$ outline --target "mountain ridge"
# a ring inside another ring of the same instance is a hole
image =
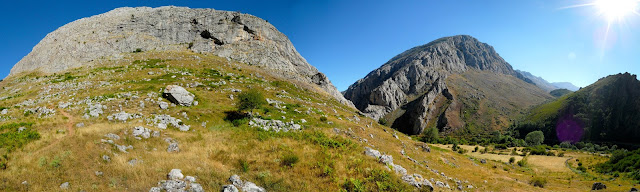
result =
[[[121,59],[124,52],[148,51],[152,50],[163,51],[177,51],[186,49],[199,53],[208,53],[249,64],[261,66],[281,76],[317,86],[341,102],[350,105],[325,75],[311,65],[300,55],[287,37],[266,21],[252,15],[235,12],[209,9],[193,9],[185,7],[166,6],[157,8],[143,7],[130,7],[118,8],[105,13],[77,20],[63,26],[50,33],[37,44],[30,53],[23,58],[11,69],[10,76],[23,72],[38,71],[49,73],[54,73],[85,65],[90,62],[100,58]]]
[[[432,104],[437,102],[440,95],[450,100],[453,98],[446,82],[447,77],[453,74],[461,74],[469,70],[489,71],[493,73],[506,75],[521,79],[523,83],[529,83],[516,72],[490,45],[480,42],[476,38],[466,35],[459,35],[440,38],[424,45],[414,47],[397,55],[384,64],[353,84],[344,92],[345,98],[351,100],[358,109],[374,119],[387,118],[392,121],[404,114],[410,115],[402,120],[410,123],[403,125],[410,127],[402,132],[410,134],[418,134],[422,132],[430,120],[437,118],[436,109]],[[411,102],[411,106],[405,106]],[[392,113],[392,117],[386,116]]]

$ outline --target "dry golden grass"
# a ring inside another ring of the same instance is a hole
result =
[[[0,171],[0,190],[11,191],[58,191],[61,183],[70,182],[72,191],[146,191],[165,178],[170,169],[182,169],[182,174],[195,176],[206,191],[218,191],[231,175],[236,174],[272,191],[338,191],[345,180],[349,178],[366,179],[368,170],[386,168],[374,159],[363,155],[363,147],[368,146],[393,156],[394,162],[406,168],[409,173],[417,173],[428,179],[433,178],[455,187],[455,181],[449,180],[429,170],[434,169],[474,187],[471,191],[584,191],[589,189],[592,182],[571,172],[556,171],[557,166],[546,168],[530,161],[531,167],[540,167],[541,172],[506,164],[498,161],[508,162],[509,155],[474,156],[480,153],[457,154],[449,151],[442,145],[440,150],[433,146],[430,153],[424,152],[419,146],[424,145],[390,128],[379,125],[373,120],[361,116],[359,122],[346,120],[356,115],[355,109],[341,105],[313,86],[287,83],[272,83],[283,79],[273,76],[263,69],[226,60],[218,57],[187,52],[147,52],[127,55],[124,59],[115,61],[101,60],[94,61],[93,65],[112,67],[102,69],[80,68],[71,70],[70,75],[81,76],[73,81],[111,82],[112,86],[77,92],[74,99],[137,91],[140,99],[132,99],[125,106],[126,98],[117,98],[113,101],[101,101],[109,107],[99,118],[82,119],[86,105],[64,109],[77,122],[83,122],[86,126],[79,128],[73,127],[75,134],[56,132],[64,129],[69,120],[58,113],[52,117],[43,119],[21,116],[22,109],[12,109],[9,115],[18,118],[4,123],[28,121],[34,122],[41,138],[10,154],[9,168]],[[223,120],[225,111],[234,110],[234,101],[228,98],[230,88],[245,90],[251,88],[258,89],[268,98],[280,100],[290,104],[300,104],[300,113],[289,111],[285,114],[273,109],[265,115],[275,119],[285,116],[289,120],[306,119],[305,130],[298,134],[319,132],[329,137],[350,139],[355,144],[353,148],[337,149],[323,147],[308,140],[258,131],[245,125],[237,127]],[[204,69],[216,69],[224,74],[235,73],[246,78],[232,78],[234,83],[216,87],[186,88],[195,95],[200,105],[189,107],[172,107],[168,110],[162,110],[147,103],[146,108],[140,108],[137,103],[150,92],[159,93],[160,89],[170,84],[184,84],[197,81],[206,84],[222,79],[199,76]],[[182,119],[185,124],[191,125],[191,131],[181,132],[172,127],[162,131],[162,137],[137,140],[131,137],[131,127],[142,126],[159,130],[136,120],[125,122],[108,122],[106,116],[115,112],[121,104],[128,113],[142,113],[145,118],[158,114],[167,114]],[[22,88],[17,92],[2,92],[0,96],[23,95],[0,102],[1,106],[12,106],[27,99],[36,99],[40,90],[49,84],[42,84],[56,78],[52,75],[33,74],[25,76],[15,76],[4,80],[0,85],[9,89]],[[152,58],[171,59],[163,63],[170,69],[189,71],[192,75],[165,74],[162,68],[143,68],[131,62]],[[116,144],[132,145],[135,149],[123,154],[110,144],[99,142],[108,133],[116,133],[122,137]],[[532,175],[544,175],[550,178],[549,186],[542,189],[531,186],[527,183]],[[165,136],[178,140],[181,151],[177,153],[166,153]],[[300,160],[291,167],[281,165],[281,160],[285,154],[294,154]],[[352,132],[352,137],[368,139],[368,143],[359,142],[347,135],[334,133],[333,128]],[[59,101],[65,101],[72,97],[64,95],[50,100],[47,105],[56,106]],[[332,164],[333,173],[326,175],[322,173],[324,164]],[[482,164],[468,156],[498,160]],[[245,173],[239,165],[239,161],[245,161],[249,165]],[[607,185],[619,184],[629,186],[628,181],[606,182]],[[132,167],[127,163],[134,158],[142,161]],[[319,109],[323,113],[313,112],[306,114],[307,108]],[[318,120],[322,115],[326,115],[331,124]],[[102,155],[110,155],[111,162],[102,161]],[[187,120],[177,113],[186,112],[191,119]],[[399,175],[391,174],[393,181],[399,182]],[[104,176],[96,176],[94,171],[102,171]],[[472,152],[474,146],[462,146]],[[277,93],[290,97],[276,98]],[[19,184],[26,180],[30,184],[26,185]],[[148,71],[155,71],[155,75],[149,75]],[[399,139],[393,138],[393,133],[398,135]],[[208,122],[204,128],[201,122]],[[401,154],[403,148],[407,156]],[[415,164],[409,157],[419,162]],[[142,79],[154,79],[148,82]]]

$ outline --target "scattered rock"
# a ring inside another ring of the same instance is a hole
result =
[[[605,189],[607,188],[605,184],[599,182],[595,182],[592,186],[592,189],[590,190],[600,190]]]
[[[180,150],[177,142],[173,142],[171,143],[170,143],[167,149],[167,152],[179,152]]]
[[[164,115],[155,115],[153,121],[159,129],[166,129],[168,125],[170,125],[177,128],[181,131],[188,131],[190,128],[190,126],[182,123],[182,120],[169,116],[171,115],[166,115],[162,114]]]
[[[375,158],[378,159],[382,156],[380,152],[371,148],[367,147],[365,147],[365,152],[364,150],[365,155],[367,155]]]
[[[182,87],[177,85],[168,85],[165,89],[163,96],[164,97],[173,103],[177,105],[187,106],[191,106],[194,100],[194,95]]]
[[[230,182],[238,188],[242,189],[242,191],[247,192],[266,192],[266,190],[264,188],[260,187],[253,183],[249,181],[242,181],[239,176],[235,175],[232,175],[229,179]],[[226,187],[223,187],[223,191],[225,188]],[[232,190],[234,189],[229,189]]]
[[[487,164],[486,159],[482,159],[479,161],[483,164],[486,164],[486,162]]]
[[[447,186],[443,183],[444,182],[439,181],[436,181],[436,185],[437,187],[441,187],[442,188]]]
[[[138,163],[138,159],[133,159],[129,161],[128,160],[128,164],[131,166],[133,166],[137,164]]]
[[[60,189],[65,190],[69,189],[70,187],[70,186],[69,182],[65,182],[60,185]]]
[[[184,175],[182,174],[180,169],[173,169],[168,173],[167,178],[167,179],[172,180],[180,180],[184,178]]]
[[[249,123],[250,126],[254,127],[258,127],[264,130],[269,131],[274,131],[278,132],[281,131],[286,132],[294,130],[299,130],[302,128],[301,125],[293,123],[294,122],[286,122],[286,123],[279,120],[265,120],[258,118],[253,118]]]
[[[102,158],[104,161],[109,162],[111,161],[110,157],[106,155],[103,155]]]
[[[638,189],[635,188],[631,188],[629,192],[638,192]]]
[[[382,163],[386,165],[393,164],[393,157],[390,155],[383,155],[381,156],[379,161]]]
[[[113,140],[119,140],[120,138],[121,137],[117,135],[112,133],[109,133],[104,136],[106,137]]]
[[[132,135],[135,137],[141,137],[145,139],[149,138],[151,135],[151,130],[147,128],[145,128],[141,126],[135,126],[132,131]]]
[[[202,186],[196,182],[195,178],[191,176],[184,177],[180,169],[172,169],[167,175],[167,180],[163,180],[158,183],[157,187],[153,187],[148,191],[153,192],[159,192],[163,191],[172,192],[184,191],[189,192],[204,192]]]
[[[95,171],[95,175],[98,176],[103,176],[103,172],[101,171]]]
[[[101,103],[97,103],[95,104],[89,104],[89,109],[88,109],[90,117],[97,117],[101,114],[103,114],[103,109],[106,109],[106,106],[99,104]]]
[[[168,109],[169,105],[167,102],[161,101],[163,102],[159,102],[159,107],[162,109]]]
[[[0,114],[4,115],[8,113],[8,109],[4,108],[6,109],[2,109],[2,112],[1,110]]]
[[[79,128],[83,127],[86,125],[82,122],[79,123],[78,122],[75,126]]]
[[[239,192],[239,190],[233,185],[225,185],[224,187],[223,185],[221,192]]]

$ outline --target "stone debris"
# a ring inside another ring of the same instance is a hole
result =
[[[0,114],[5,115],[9,112],[8,109],[4,108],[6,109],[2,109],[2,112],[1,110]]]
[[[67,190],[71,187],[70,186],[69,182],[65,182],[61,184],[60,187],[61,190]]]
[[[39,117],[49,117],[55,115],[55,109],[50,109],[46,107],[34,107],[36,108],[31,108],[25,109],[24,113],[27,114],[38,114]]]
[[[158,104],[161,109],[168,109],[169,105],[167,102],[159,102]]]
[[[95,175],[98,176],[103,176],[103,172],[101,171],[95,171]]]
[[[232,175],[229,179],[233,186],[237,187],[236,188],[235,191],[238,188],[242,189],[242,191],[247,192],[265,192],[267,191],[263,188],[256,185],[256,184],[246,180],[245,181],[241,180],[239,176],[237,175]],[[222,190],[228,189],[232,191],[233,191],[233,188],[229,189],[231,187],[227,187],[225,185]]]
[[[109,133],[104,136],[112,140],[119,140],[120,138],[121,137],[117,135],[112,133]]]
[[[159,192],[163,191],[172,192],[184,191],[189,192],[204,192],[204,191],[201,185],[197,183],[195,178],[191,176],[187,176],[185,177],[182,173],[180,169],[172,169],[167,175],[167,180],[159,181],[156,187],[152,187],[148,192]]]
[[[166,115],[162,114],[164,115],[155,115],[153,120],[152,120],[155,125],[156,123],[156,127],[160,128],[161,129],[166,129],[168,125],[170,125],[174,127],[179,129],[181,131],[188,131],[191,127],[182,123],[182,120],[169,116],[171,115]]]
[[[115,120],[125,122],[130,119],[135,119],[140,118],[143,116],[139,114],[130,114],[126,112],[122,111],[117,113],[109,115],[107,118],[109,121],[113,121]]]
[[[277,132],[282,131],[284,132],[301,130],[302,129],[301,125],[293,123],[293,121],[289,122],[283,122],[279,120],[265,120],[258,118],[253,118],[249,123],[250,126],[254,127],[258,127],[266,131],[273,131]]]
[[[152,132],[150,129],[142,127],[143,126],[135,126],[132,131],[132,135],[135,137],[140,137],[146,139],[150,137]]]
[[[132,145],[126,146],[122,145],[114,144],[118,150],[122,151],[120,152],[128,153],[127,150],[129,149],[133,149],[133,146]]]
[[[89,104],[89,106],[88,111],[89,111],[88,115],[92,117],[97,117],[101,114],[103,114],[103,109],[107,109],[107,106],[103,105],[99,103],[95,103],[97,104]]]
[[[171,143],[170,143],[167,149],[167,152],[179,152],[180,150],[177,142],[173,142]]]
[[[193,104],[194,98],[195,96],[182,87],[177,85],[167,85],[164,92],[163,97],[167,99],[173,103],[177,105],[187,106],[191,106]]]
[[[109,162],[111,161],[111,158],[109,156],[105,155],[103,155],[102,158],[104,161]]]

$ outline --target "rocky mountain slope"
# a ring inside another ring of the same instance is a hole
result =
[[[101,63],[91,62],[101,58],[120,59],[124,57],[122,53],[153,50],[160,51],[180,50],[187,49],[201,53],[210,53],[233,60],[259,66],[270,70],[274,73],[291,80],[314,84],[344,103],[349,104],[327,78],[314,67],[309,64],[296,50],[287,37],[266,21],[252,15],[235,12],[206,9],[192,9],[184,7],[162,7],[156,8],[139,7],[135,8],[119,8],[106,13],[78,20],[61,27],[49,34],[36,45],[31,52],[15,65],[11,70],[10,77],[23,72],[28,72],[36,70],[47,73],[54,73],[91,64],[100,67]]]
[[[551,90],[559,89],[558,87],[542,78],[534,75],[526,71],[516,70],[516,72],[520,74],[526,78],[531,80],[532,83],[544,90],[548,92],[553,91]]]
[[[510,65],[500,57],[490,45],[481,42],[471,36],[461,35],[442,38],[421,46],[410,49],[396,56],[383,65],[352,85],[344,92],[345,98],[351,100],[358,109],[374,119],[387,119],[396,128],[407,134],[420,134],[426,127],[437,126],[441,131],[456,132],[470,127],[468,126],[496,129],[507,124],[510,116],[529,106],[540,103],[551,96],[533,85],[530,81],[512,69]],[[489,120],[476,125],[466,123],[464,119],[478,119],[470,115],[485,115]],[[506,98],[511,97],[527,98],[517,102]],[[481,105],[486,113],[478,114]],[[495,94],[500,92],[505,94]]]
[[[567,89],[571,91],[575,91],[579,90],[579,87],[576,86],[569,82],[555,82],[550,84],[554,85],[560,89]]]
[[[636,120],[640,118],[640,83],[635,75],[625,73],[613,75],[603,78],[592,84],[575,92],[570,93],[551,102],[538,106],[531,111],[522,122],[516,126],[521,135],[536,130],[542,130],[549,143],[554,143],[566,141],[575,142],[585,140],[589,141],[639,145],[640,143],[637,139],[640,135],[640,122]]]

